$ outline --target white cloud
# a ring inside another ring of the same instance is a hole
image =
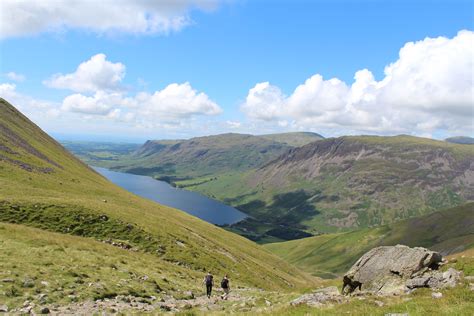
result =
[[[114,107],[119,107],[122,103],[122,95],[118,93],[107,93],[102,91],[98,91],[91,97],[80,94],[75,94],[67,96],[63,101],[62,105],[62,109],[66,111],[81,113],[85,114],[102,115],[108,115],[114,111]]]
[[[114,91],[122,90],[121,82],[125,75],[126,66],[119,62],[115,63],[108,61],[105,54],[96,54],[86,61],[80,64],[74,73],[64,75],[62,74],[54,74],[51,78],[44,81],[43,83],[49,87],[60,89],[67,89],[78,92]]]
[[[172,119],[187,118],[196,115],[216,115],[221,113],[222,109],[203,92],[198,92],[187,82],[180,84],[174,83],[169,85],[161,91],[157,91],[153,94],[149,94],[145,92],[139,94],[135,97],[135,101],[138,105],[138,111],[142,116],[159,119]]]
[[[70,29],[77,29],[95,32],[101,34],[118,32],[132,34],[167,34],[171,32],[178,31],[192,22],[189,16],[189,11],[195,8],[203,10],[211,10],[217,6],[218,0],[179,0],[175,1],[165,0],[103,0],[99,1],[93,0],[68,1],[46,0],[39,1],[33,0],[1,0],[0,5],[0,38],[4,38],[33,35],[43,32],[59,32]]]
[[[197,92],[188,82],[181,84],[171,84],[162,90],[150,94],[146,92],[141,92],[132,97],[128,97],[119,92],[114,92],[110,93],[102,91],[97,91],[94,95],[90,96],[79,94],[75,94],[68,96],[63,100],[62,109],[66,111],[85,114],[106,116],[110,118],[119,118],[129,121],[135,119],[141,121],[160,122],[175,122],[180,120],[202,115],[216,115],[221,113],[222,109],[203,92]]]
[[[470,31],[461,31],[452,39],[444,37],[428,38],[421,41],[408,43],[400,50],[399,59],[385,68],[385,77],[380,81],[376,81],[372,73],[366,69],[356,72],[353,84],[349,85],[336,78],[325,80],[321,75],[316,74],[297,87],[291,95],[285,96],[279,88],[266,82],[256,84],[249,92],[241,109],[251,119],[274,122],[291,121],[290,127],[294,129],[320,128],[341,129],[362,132],[408,133],[429,134],[435,131],[454,131],[473,134],[474,85],[473,81],[474,61],[474,33]]]
[[[9,102],[25,114],[33,119],[41,117],[46,118],[53,118],[58,117],[60,113],[57,106],[51,102],[42,100],[38,100],[22,93],[18,92],[16,84],[6,83],[0,83],[0,97],[1,97]]]
[[[4,75],[9,79],[13,81],[19,82],[23,82],[26,78],[24,75],[13,72],[9,72]]]
[[[236,121],[227,120],[226,123],[230,128],[235,129],[240,128],[242,124],[240,123],[242,122]]]
[[[242,106],[242,110],[250,117],[256,119],[266,120],[268,121],[276,119],[281,116],[285,109],[286,104],[284,102],[286,98],[278,87],[272,85],[268,82],[263,82],[255,85],[255,88],[250,89],[245,102]]]
[[[80,93],[75,93],[64,98],[61,109],[67,112],[81,113],[85,115],[102,116],[112,119],[130,122],[134,120],[142,122],[148,121],[156,123],[163,122],[174,124],[179,120],[202,115],[216,115],[222,112],[221,108],[204,93],[197,91],[187,82],[181,84],[175,83],[170,84],[162,90],[156,91],[154,93],[140,92],[130,97],[121,84],[124,77],[126,67],[121,62],[113,63],[107,60],[105,54],[97,54],[79,65],[74,73],[64,75],[58,74],[43,82],[49,87],[69,89]]]

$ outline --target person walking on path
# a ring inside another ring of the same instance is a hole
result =
[[[221,287],[223,290],[224,294],[222,296],[221,294],[221,299],[226,300],[227,300],[230,290],[229,279],[227,273],[222,280],[221,283]]]
[[[213,281],[213,274],[212,276],[211,272],[208,272],[206,276],[204,278],[203,283],[205,283],[206,287],[206,294],[208,298],[210,298],[212,293]]]

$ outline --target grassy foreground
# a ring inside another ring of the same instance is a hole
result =
[[[186,291],[193,291],[197,296],[202,294],[201,274],[171,263],[157,264],[154,255],[117,248],[91,239],[49,232],[34,228],[11,224],[0,224],[0,249],[5,256],[0,256],[0,280],[0,293],[5,293],[1,301],[11,307],[20,305],[26,300],[37,302],[38,308],[34,311],[39,312],[39,306],[66,305],[81,301],[112,298],[117,295],[129,295],[141,297],[143,302],[151,303],[171,295],[177,298],[186,299]],[[380,298],[376,297],[355,298],[349,303],[319,308],[303,306],[291,307],[289,302],[301,294],[301,290],[293,292],[249,290],[245,291],[241,301],[219,302],[219,310],[204,311],[200,308],[192,308],[180,315],[225,315],[230,313],[241,315],[382,315],[389,313],[407,313],[411,315],[469,315],[474,307],[474,295],[467,282],[456,288],[442,291],[444,297],[435,300],[431,296],[431,290],[422,289],[409,296]],[[450,256],[448,266],[463,270],[466,275],[474,275],[474,249]],[[326,280],[318,286],[340,286],[340,280]],[[243,284],[233,284],[235,289]],[[237,289],[232,293],[243,293]]]

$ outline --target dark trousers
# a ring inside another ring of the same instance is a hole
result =
[[[208,297],[212,296],[211,295],[212,289],[212,284],[206,284],[206,292]]]

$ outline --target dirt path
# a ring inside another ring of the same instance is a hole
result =
[[[80,315],[103,314],[111,314],[127,312],[141,312],[174,313],[191,309],[197,309],[203,311],[221,311],[230,306],[237,307],[244,307],[249,303],[251,304],[255,302],[255,298],[251,292],[256,290],[244,289],[236,289],[231,292],[227,300],[222,300],[220,296],[222,292],[216,292],[210,299],[205,296],[197,296],[193,298],[185,299],[177,299],[171,296],[163,298],[159,300],[155,298],[147,299],[141,297],[123,296],[118,296],[114,298],[92,301],[87,301],[75,303],[63,306],[46,306],[49,310],[50,314],[57,315],[65,315],[69,314]],[[17,310],[18,312],[27,313],[34,310],[39,310],[35,306],[27,305],[22,308]]]

